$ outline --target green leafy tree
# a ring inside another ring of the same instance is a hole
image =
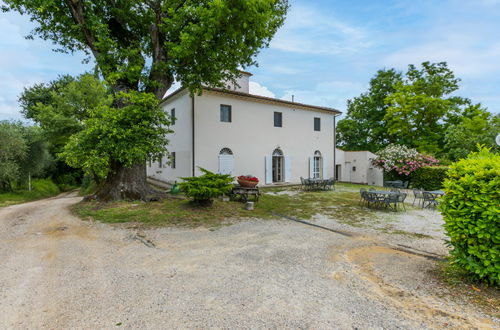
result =
[[[40,83],[29,87],[25,87],[19,99],[19,104],[21,108],[21,112],[25,118],[37,121],[38,113],[38,108],[34,107],[38,104],[48,105],[52,103],[54,94],[56,95],[71,82],[75,81],[75,78],[69,75],[61,75],[55,80],[51,81],[48,83]]]
[[[384,101],[388,96],[395,92],[395,85],[403,79],[402,74],[394,69],[387,70],[379,70],[375,76],[370,80],[370,85],[367,92],[347,101],[347,116],[338,122],[337,129],[337,136],[338,146],[348,150],[368,150],[374,152],[378,151],[386,146],[390,143],[398,143],[397,137],[388,134],[385,117],[388,106]]]
[[[441,152],[444,144],[443,138],[446,127],[446,119],[459,117],[463,110],[463,106],[469,105],[470,101],[450,94],[458,90],[460,81],[447,66],[446,62],[436,63],[424,62],[421,69],[409,64],[404,80],[395,85],[395,91],[387,97],[385,101],[389,106],[384,117],[389,134],[397,136],[401,143],[411,147],[415,147],[420,151],[435,155]]]
[[[5,121],[1,121],[0,124],[0,191],[9,191],[13,189],[13,184],[19,179],[20,173],[20,163],[26,158],[28,147],[22,133],[21,124],[17,123],[13,123]]]
[[[54,154],[61,152],[71,136],[83,129],[85,120],[89,118],[91,110],[100,105],[111,105],[112,98],[105,85],[97,78],[89,74],[85,74],[75,78],[68,76],[63,76],[53,81],[43,84],[38,84],[28,88],[25,88],[19,99],[22,111],[26,118],[31,119],[41,126],[46,138],[51,144]]]
[[[52,166],[54,162],[54,159],[49,150],[50,143],[46,139],[42,129],[37,126],[23,126],[21,128],[24,140],[27,146],[27,156],[19,162],[19,165],[21,173],[20,181],[24,183],[28,180],[29,177],[43,177],[46,173],[48,168]]]
[[[82,170],[73,168],[67,165],[65,161],[58,156],[73,134],[80,132],[84,127],[84,121],[90,117],[90,110],[101,104],[112,104],[112,98],[105,84],[93,75],[85,74],[77,77],[62,76],[55,80],[48,83],[44,83],[25,88],[19,99],[20,106],[25,117],[34,121],[41,127],[43,136],[48,144],[50,153],[55,160],[52,164],[48,173],[58,184],[77,185],[82,178]],[[95,175],[91,177],[98,179]]]
[[[90,110],[89,117],[84,123],[84,129],[71,136],[61,155],[69,165],[82,168],[88,174],[107,179],[100,191],[102,201],[122,199],[141,199],[156,198],[156,196],[143,196],[137,192],[143,193],[143,189],[115,189],[116,185],[126,180],[133,182],[140,182],[140,178],[123,178],[122,175],[146,175],[139,171],[120,172],[121,167],[130,168],[136,165],[137,159],[145,159],[151,155],[158,156],[164,153],[168,141],[164,136],[172,132],[168,127],[170,123],[163,110],[159,107],[157,98],[152,94],[136,92],[118,94],[118,100],[127,106],[116,108],[104,104]],[[148,194],[154,194],[151,190]]]
[[[29,177],[43,177],[47,170],[53,163],[53,159],[49,151],[49,145],[44,136],[41,129],[36,126],[26,126],[19,122],[12,122],[2,121],[0,124],[0,190],[11,190],[15,186],[19,188],[21,184],[25,184]]]
[[[477,149],[478,144],[489,148],[493,151],[498,152],[500,148],[496,145],[495,140],[496,136],[500,133],[500,115],[493,116],[490,112],[475,106],[474,114],[461,118],[461,122],[449,126],[445,132],[444,141],[445,143],[444,148],[445,152],[444,157],[452,161],[456,161],[465,157]]]
[[[217,174],[202,168],[199,169],[203,172],[203,175],[196,177],[186,177],[181,179],[185,180],[179,184],[180,190],[193,200],[197,204],[208,206],[212,205],[213,199],[218,197],[231,191],[233,178],[229,175]]]
[[[67,52],[82,51],[93,57],[100,74],[109,85],[114,95],[113,108],[119,113],[120,109],[135,105],[122,102],[136,100],[140,101],[139,108],[150,100],[148,94],[140,99],[135,92],[152,94],[160,101],[175,79],[192,91],[201,91],[202,85],[222,86],[224,80],[234,80],[238,73],[238,68],[255,64],[255,56],[262,47],[267,46],[277,30],[282,25],[288,6],[287,0],[261,0],[257,1],[239,0],[149,0],[145,1],[129,0],[110,1],[100,0],[4,0],[3,11],[12,10],[29,15],[32,21],[39,23],[30,36],[38,36],[45,40],[49,40],[60,46],[60,51]],[[147,185],[145,167],[146,154],[152,154],[157,150],[156,146],[144,153],[135,152],[143,143],[135,145],[120,142],[119,146],[127,148],[117,153],[123,154],[130,150],[131,154],[141,157],[132,160],[113,159],[104,163],[112,166],[106,180],[107,184],[96,196],[104,199],[140,196],[143,200],[150,191]],[[124,122],[131,129],[145,126],[140,115],[134,118],[135,122]],[[68,159],[74,158],[81,150],[65,150]],[[98,123],[85,126],[88,136],[95,134],[91,131]],[[93,157],[93,150],[89,145],[86,150],[87,157]],[[159,114],[154,108],[144,114],[150,119],[152,113]],[[149,125],[148,130],[157,133],[163,132]],[[92,121],[110,117],[99,114]],[[162,122],[163,118],[155,118],[150,124]],[[161,138],[151,137],[157,142]],[[115,155],[110,149],[108,155]],[[130,93],[128,98],[122,93]]]

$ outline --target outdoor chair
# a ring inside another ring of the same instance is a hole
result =
[[[302,177],[300,177],[302,189],[305,190],[309,189],[308,188],[306,184],[305,179]]]
[[[437,200],[436,200],[439,195],[431,193],[432,192],[423,191],[423,195],[422,208],[436,208],[438,204]]]
[[[405,205],[404,202],[407,196],[407,193],[399,193],[397,194],[398,198],[398,202],[397,203],[402,205],[404,210],[406,211]]]
[[[377,196],[376,194],[369,191],[368,192],[364,192],[365,199],[367,203],[367,206],[370,206],[370,204],[378,204],[379,201]]]
[[[326,184],[325,186],[326,190],[335,190],[334,184],[335,186],[335,180],[333,178],[329,178],[331,179],[326,180]]]
[[[392,193],[382,198],[384,199],[380,201],[384,204],[385,207],[393,209],[395,211],[397,211],[397,205],[399,201],[399,196],[401,195],[396,193]]]
[[[421,202],[422,204],[423,196],[423,190],[421,189],[414,188],[413,191],[414,199],[412,205],[414,206],[415,201],[419,199],[418,204],[420,206]]]
[[[362,203],[366,201],[367,201],[367,195],[366,197],[367,190],[365,188],[361,188],[360,191],[360,205],[364,204]]]

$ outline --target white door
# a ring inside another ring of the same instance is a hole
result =
[[[350,161],[345,163],[346,167],[345,169],[346,173],[346,177],[344,181],[349,182],[351,182],[351,176],[352,172],[351,174],[352,169]]]
[[[232,155],[219,155],[219,173],[222,174],[227,174],[232,175],[234,171],[234,156]]]

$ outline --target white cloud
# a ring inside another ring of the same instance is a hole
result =
[[[281,65],[274,65],[270,67],[269,70],[275,73],[281,74],[292,75],[300,74],[303,70],[296,68],[289,67]]]
[[[500,63],[497,58],[500,58],[500,43],[495,43],[480,47],[471,42],[466,41],[458,42],[452,40],[440,41],[419,44],[403,48],[385,56],[382,60],[382,64],[391,67],[405,68],[409,64],[419,64],[425,61],[437,62],[446,61],[458,77],[481,77],[500,73]]]
[[[325,12],[310,6],[299,5],[297,4],[292,6],[283,27],[277,34],[271,43],[271,48],[296,53],[332,55],[346,55],[355,53],[370,46],[371,42],[367,32],[356,26],[352,26],[335,17],[334,12]]]
[[[252,81],[250,81],[249,86],[249,90],[250,94],[258,95],[267,97],[274,98],[276,97],[274,93],[270,91],[267,87],[263,86],[256,82]]]

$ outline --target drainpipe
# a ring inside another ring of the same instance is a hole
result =
[[[192,104],[191,110],[192,114],[192,176],[195,176],[195,100],[194,95],[191,96]]]
[[[333,155],[333,159],[334,181],[337,181],[336,174],[336,116],[339,114],[335,114],[333,118],[334,125],[333,136],[333,142],[334,146]]]

